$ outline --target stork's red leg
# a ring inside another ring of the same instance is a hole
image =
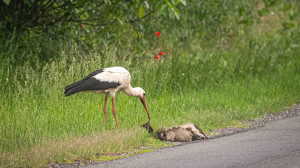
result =
[[[107,126],[107,103],[108,95],[105,95],[105,102],[103,112],[104,110],[105,123]]]
[[[117,126],[118,130],[119,128],[119,127],[116,115],[115,108],[114,98],[112,95],[112,108],[114,116]]]

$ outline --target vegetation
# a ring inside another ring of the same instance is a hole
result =
[[[167,144],[153,139],[140,125],[147,121],[147,115],[139,101],[122,93],[116,93],[116,111],[121,131],[117,130],[112,113],[108,113],[108,126],[105,125],[102,109],[104,101],[104,95],[80,93],[67,98],[63,96],[63,88],[70,83],[80,79],[90,72],[104,67],[117,66],[124,66],[132,73],[132,86],[140,86],[146,91],[147,103],[152,120],[151,125],[156,129],[163,126],[172,126],[190,122],[196,124],[206,132],[244,120],[261,116],[268,112],[277,112],[300,101],[300,78],[299,17],[300,3],[295,0],[234,1],[225,0],[200,1],[196,0],[168,9],[172,11],[176,9],[180,10],[180,20],[168,16],[175,16],[173,12],[160,15],[146,17],[138,21],[138,26],[120,25],[115,27],[123,32],[113,31],[99,33],[91,26],[73,23],[63,29],[52,27],[54,31],[36,32],[41,27],[29,28],[21,33],[16,31],[1,31],[0,64],[0,138],[0,165],[12,167],[40,167],[52,162],[71,162],[75,160],[99,160],[115,158],[109,155],[131,151],[142,146],[158,146]],[[156,61],[155,56],[160,50],[164,53]],[[139,5],[131,9],[139,15]],[[154,31],[160,31],[161,37],[155,35]],[[76,25],[78,30],[71,28]],[[107,111],[111,111],[110,105]]]

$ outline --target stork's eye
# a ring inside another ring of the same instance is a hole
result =
[[[145,98],[145,93],[143,94],[144,96]]]

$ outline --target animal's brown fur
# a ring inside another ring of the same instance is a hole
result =
[[[197,126],[193,124],[189,124],[191,123],[179,126],[180,127],[182,128],[191,130],[191,131],[193,134],[194,135],[193,140],[208,139],[208,138],[202,130]]]
[[[168,141],[179,142],[189,142],[193,140],[207,139],[207,137],[203,132],[203,131],[193,124],[184,124],[186,125],[177,126],[170,128],[161,128],[156,131],[156,134],[159,139]]]
[[[157,135],[159,139],[164,140],[176,142],[188,142],[192,141],[192,136],[193,136],[191,132],[186,129],[178,127],[176,128],[169,129],[167,128],[162,128],[157,130]]]

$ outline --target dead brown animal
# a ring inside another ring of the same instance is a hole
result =
[[[177,142],[189,142],[195,140],[206,139],[208,138],[203,132],[200,128],[193,124],[184,124],[186,125],[171,127],[173,128],[161,128],[156,131],[156,134],[159,139],[162,140]]]
[[[159,139],[162,140],[177,142],[188,142],[192,141],[192,137],[193,135],[190,130],[178,127],[174,128],[174,127],[170,129],[168,128],[162,128],[158,129],[156,133]]]

